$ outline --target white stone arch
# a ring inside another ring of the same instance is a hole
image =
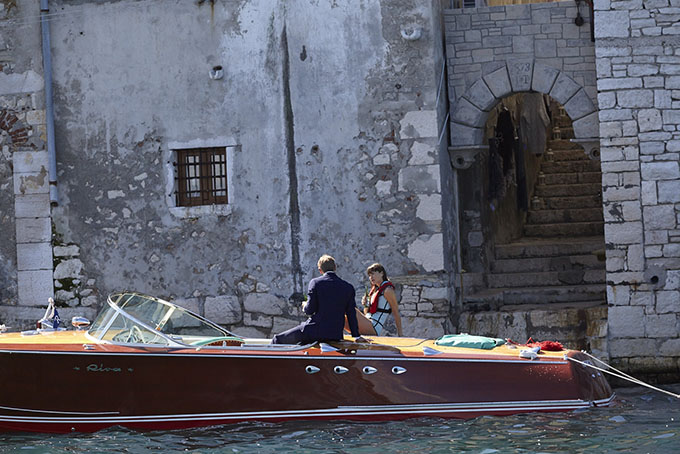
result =
[[[450,156],[454,167],[461,169],[469,167],[472,163],[476,154],[487,147],[484,144],[484,128],[490,111],[504,98],[510,95],[523,92],[535,92],[547,94],[560,103],[572,120],[575,137],[574,141],[580,143],[590,157],[599,155],[599,122],[597,108],[583,87],[562,71],[532,60],[507,62],[502,66],[487,74],[470,86],[466,92],[455,102],[450,123],[451,139]]]

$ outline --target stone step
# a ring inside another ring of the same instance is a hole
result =
[[[484,273],[463,272],[461,275],[461,280],[463,289],[477,288],[481,288],[485,287]]]
[[[542,204],[541,209],[567,209],[590,208],[597,208],[602,209],[602,198],[600,193],[596,195],[570,196],[568,197],[545,197],[541,198]]]
[[[606,277],[605,269],[574,269],[576,270],[554,271],[526,272],[502,273],[492,273],[487,276],[487,280],[489,288],[546,287],[551,286],[570,285],[593,284],[600,283],[604,286]]]
[[[567,140],[575,138],[575,134],[574,133],[573,128],[560,128],[559,134],[557,136],[554,134],[554,130],[549,133],[550,140]]]
[[[552,135],[547,142],[546,147],[547,150],[557,151],[558,150],[563,150],[580,149],[582,148],[579,144],[571,142],[570,138],[564,137],[557,139],[553,139]]]
[[[526,273],[552,271],[552,272],[582,270],[586,269],[595,270],[605,270],[605,262],[601,260],[602,256],[597,253],[597,250],[587,252],[589,253],[576,255],[567,253],[557,250],[555,256],[500,259],[492,261],[490,270],[494,273],[512,273],[521,270]],[[600,252],[604,255],[604,245]]]
[[[504,290],[504,305],[543,304],[591,301],[599,301],[606,300],[606,291],[605,284],[595,284],[568,286],[563,285],[555,287],[540,287],[525,289],[517,288]]]
[[[560,131],[565,130],[573,129],[572,120],[567,116],[556,116],[552,118],[551,126],[555,127],[559,127]]]
[[[572,161],[580,161],[589,160],[588,156],[587,156],[582,148],[578,147],[579,148],[559,150],[552,149],[553,162]]]
[[[573,124],[571,119],[566,115],[564,116],[553,117],[552,121],[552,125],[557,126],[562,130],[564,129],[569,130],[573,130]]]
[[[527,224],[541,224],[564,223],[572,222],[595,221],[603,222],[603,216],[602,209],[597,206],[592,208],[583,208],[552,210],[529,210],[527,217]]]
[[[544,174],[565,173],[590,172],[600,172],[601,169],[599,161],[595,161],[588,159],[587,160],[565,161],[543,161],[541,165],[541,170]]]
[[[587,236],[604,235],[604,222],[572,222],[574,223],[554,224],[528,224],[524,226],[524,232],[525,236],[538,237],[572,237]]]
[[[605,246],[603,236],[595,236],[576,239],[569,238],[563,239],[525,238],[516,242],[505,244],[500,244],[495,246],[495,258],[498,260],[523,258],[554,257],[587,255],[591,255],[604,250]]]
[[[539,197],[573,196],[593,195],[597,195],[601,193],[602,187],[600,183],[579,183],[575,184],[550,185],[542,184],[536,185],[534,194]]]
[[[543,184],[548,185],[580,184],[585,183],[597,183],[601,185],[601,172],[582,172],[580,173],[562,173],[544,174],[544,180]]]
[[[526,305],[518,306],[503,306],[500,310],[488,311],[474,311],[466,310],[461,313],[458,322],[458,332],[509,339],[518,343],[525,343],[530,337],[536,341],[550,340],[559,342],[568,348],[588,351],[597,356],[607,355],[607,306],[603,299],[599,300],[565,303],[543,304],[535,306]]]
[[[464,310],[491,310],[510,305],[541,305],[557,303],[568,303],[590,301],[606,301],[606,291],[604,282],[596,284],[565,285],[541,287],[515,288],[491,288],[463,297]]]

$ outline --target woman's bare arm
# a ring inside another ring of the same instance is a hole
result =
[[[399,337],[403,336],[401,319],[398,307],[396,293],[393,288],[388,287],[383,294],[388,302],[392,311],[392,314],[394,318],[397,329],[397,333]]]

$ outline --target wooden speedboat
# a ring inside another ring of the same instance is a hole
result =
[[[614,395],[603,375],[569,359],[589,360],[578,351],[546,352],[525,356],[520,348],[504,345],[488,350],[440,346],[432,339],[369,337],[366,343],[343,341],[300,346],[270,345],[268,339],[244,339],[170,302],[135,293],[120,293],[109,296],[106,307],[87,330],[40,330],[0,334],[0,430],[51,432],[94,431],[116,425],[139,429],[174,429],[252,420],[334,419],[390,420],[424,416],[463,418],[531,412],[563,411],[610,404]]]

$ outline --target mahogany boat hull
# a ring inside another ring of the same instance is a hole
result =
[[[2,345],[0,351],[0,429],[18,431],[59,432],[90,432],[117,425],[135,429],[176,429],[254,420],[278,421],[304,419],[392,420],[426,416],[453,418],[471,418],[484,415],[504,415],[528,412],[566,411],[609,404],[614,397],[609,385],[600,374],[561,356],[541,357],[534,361],[512,356],[489,353],[457,353],[417,354],[396,349],[363,349],[355,344],[337,343],[338,351],[323,351],[318,347],[287,351],[239,348],[207,348],[203,349],[141,348],[91,344],[86,350],[83,345]],[[564,352],[582,361],[588,360],[580,352]]]

